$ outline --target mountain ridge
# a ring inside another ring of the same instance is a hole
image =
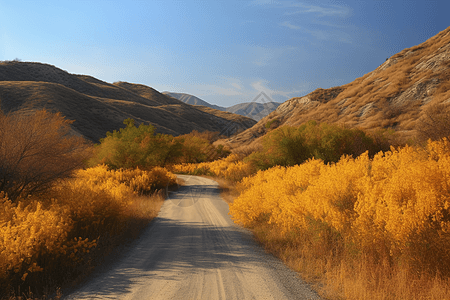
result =
[[[162,94],[168,95],[181,101],[188,104],[195,105],[199,105],[208,107],[223,111],[229,112],[252,118],[257,121],[266,116],[276,109],[281,103],[277,102],[268,102],[264,103],[254,102],[247,102],[241,103],[228,107],[224,107],[212,104],[209,103],[195,96],[189,94],[183,93],[175,93],[166,91]]]
[[[4,113],[20,110],[24,113],[28,113],[41,109],[46,109],[52,112],[59,112],[70,120],[74,120],[72,127],[75,133],[79,134],[94,142],[105,136],[106,132],[116,130],[123,127],[123,120],[127,118],[135,118],[136,124],[145,123],[155,125],[157,132],[175,135],[187,134],[193,130],[203,131],[207,130],[232,134],[247,129],[256,123],[254,120],[233,114],[225,115],[217,115],[221,111],[213,110],[206,112],[162,94],[148,86],[123,82],[107,83],[91,76],[85,75],[75,75],[51,65],[34,62],[0,62],[0,107]]]
[[[168,92],[166,91],[162,93],[164,94],[179,100],[187,104],[194,105],[199,105],[204,106],[223,111],[226,111],[226,108],[224,107],[212,104],[209,103],[193,95],[188,94],[184,93],[180,93]]]

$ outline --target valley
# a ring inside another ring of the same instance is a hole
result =
[[[75,75],[51,65],[36,62],[0,61],[0,198],[2,209],[0,213],[0,298],[19,300],[20,288],[32,289],[43,299],[51,293],[59,300],[58,287],[74,292],[66,299],[171,299],[260,299],[448,299],[450,295],[450,203],[450,27],[422,43],[393,55],[374,70],[346,84],[299,95],[281,103],[241,103],[232,109],[211,105],[192,95],[157,91],[146,85],[119,81],[108,83],[88,75]],[[118,261],[102,261],[106,257],[116,257]]]

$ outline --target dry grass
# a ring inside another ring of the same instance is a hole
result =
[[[13,292],[8,298],[8,300],[58,300],[62,299],[63,294],[61,292],[59,288],[54,294],[56,295],[49,296],[51,297],[45,296],[39,297],[34,294],[30,289],[24,292],[19,289],[21,288],[18,288],[17,294]]]
[[[408,99],[407,105],[400,111],[394,100],[399,97],[416,83],[421,82],[431,82],[438,77],[439,83],[433,94],[434,102],[439,102],[444,100],[443,94],[449,90],[450,86],[449,76],[445,66],[450,62],[448,61],[438,61],[435,65],[441,65],[443,69],[435,69],[427,68],[418,70],[417,66],[430,60],[430,57],[436,56],[446,50],[439,48],[446,47],[450,39],[449,28],[424,43],[415,47],[406,49],[390,58],[390,60],[374,71],[363,76],[348,84],[343,86],[343,90],[332,102],[334,104],[346,99],[348,104],[354,104],[356,109],[375,101],[376,107],[382,111],[388,109],[384,117],[378,118],[379,124],[370,124],[370,127],[378,126],[383,127],[391,126],[397,116],[407,113],[411,114],[413,110],[421,110],[422,106],[415,106],[411,107],[411,103],[421,99],[424,95],[418,95],[419,99]],[[363,120],[357,120],[362,127],[367,127]],[[408,117],[403,119],[413,120],[413,114]],[[401,122],[397,125],[401,128],[403,124]],[[390,61],[396,61],[396,63],[390,63]],[[398,112],[391,113],[396,110]],[[389,120],[390,122],[382,121]]]
[[[402,268],[393,268],[385,262],[362,258],[358,262],[331,254],[334,250],[323,244],[314,244],[310,237],[300,236],[294,236],[282,237],[279,230],[274,226],[262,223],[252,229],[256,238],[268,252],[280,258],[292,269],[298,272],[306,281],[310,282],[321,295],[327,299],[334,300],[346,299],[389,300],[403,300],[428,299],[439,300],[450,299],[450,279],[443,279],[438,276],[432,276]]]

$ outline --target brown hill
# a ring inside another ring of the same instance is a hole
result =
[[[253,126],[256,122],[250,118],[234,115],[225,115],[221,112],[216,110],[204,111],[173,98],[162,94],[148,86],[121,82],[110,84],[89,76],[72,74],[50,65],[38,63],[11,61],[13,62],[0,62],[0,106],[4,113],[20,110],[25,113],[45,108],[53,112],[60,112],[69,119],[75,120],[72,126],[74,131],[95,142],[104,137],[106,132],[119,129],[124,126],[122,121],[127,118],[134,118],[137,124],[144,122],[154,125],[158,132],[176,135],[185,134],[194,130],[203,131],[208,130],[231,134],[244,130]]]
[[[248,144],[268,131],[265,125],[272,120],[277,120],[274,124],[283,125],[299,125],[309,120],[315,120],[319,122],[338,123],[367,129],[392,128],[406,137],[415,137],[419,133],[425,133],[432,137],[433,126],[437,125],[448,128],[443,134],[449,134],[450,112],[449,108],[450,96],[450,27],[417,46],[405,49],[389,58],[375,70],[345,85],[326,89],[318,89],[305,96],[293,98],[283,103],[272,113],[258,122],[255,126],[232,138],[228,142],[232,145]]]

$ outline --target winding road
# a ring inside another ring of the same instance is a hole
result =
[[[210,179],[194,176],[178,175],[186,183],[166,200],[158,216],[133,246],[109,269],[90,279],[88,283],[63,299],[67,299],[204,299],[319,299],[316,293],[293,272],[286,267],[277,259],[263,251],[252,239],[251,233],[235,225],[228,215],[228,205],[221,199],[217,183]]]

